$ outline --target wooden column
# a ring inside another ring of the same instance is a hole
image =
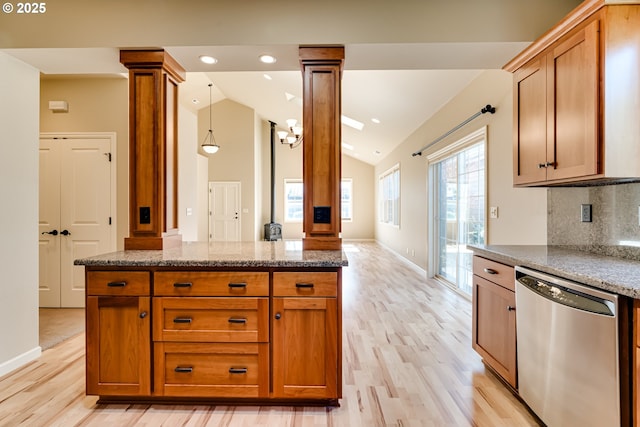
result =
[[[303,179],[304,190],[303,203],[304,208],[303,225],[304,236],[303,243],[303,250],[341,250],[341,223],[340,200],[341,170],[341,81],[344,58],[344,47],[299,47],[299,53],[303,76]]]
[[[168,54],[163,50],[121,50],[120,55],[120,62],[129,69],[129,101],[130,169],[129,180],[130,202],[129,211],[130,235],[124,241],[125,250],[142,249],[160,249],[179,246],[182,240],[178,230],[177,159],[177,136],[178,84],[185,80],[185,70]]]

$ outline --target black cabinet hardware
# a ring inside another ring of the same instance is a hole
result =
[[[179,283],[175,283],[172,285],[176,288],[189,288],[193,286],[192,283],[188,282],[177,282]]]
[[[245,288],[247,287],[247,283],[229,283],[228,286],[230,288]]]
[[[114,281],[116,282],[111,282],[107,283],[107,286],[110,287],[125,287],[127,283],[126,281]]]
[[[309,289],[314,287],[314,284],[312,283],[296,283],[296,288],[300,288]]]

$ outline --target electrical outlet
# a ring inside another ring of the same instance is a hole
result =
[[[582,204],[581,207],[581,222],[592,222],[592,205],[590,204]]]
[[[494,219],[498,218],[498,207],[492,206],[494,207],[490,207],[490,218]]]

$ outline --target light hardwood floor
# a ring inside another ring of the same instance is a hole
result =
[[[343,324],[344,396],[338,408],[308,407],[282,407],[158,405],[96,405],[96,398],[84,395],[84,334],[76,336],[44,352],[40,359],[0,379],[0,426],[307,426],[535,426],[539,425],[523,405],[490,373],[486,371],[479,357],[471,348],[471,305],[469,301],[435,281],[424,279],[423,275],[393,254],[375,243],[345,243],[344,248],[351,265],[343,270]]]

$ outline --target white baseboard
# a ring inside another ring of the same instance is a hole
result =
[[[0,377],[1,377],[25,365],[41,356],[42,350],[40,346],[19,355],[7,361],[0,364]]]
[[[394,255],[401,261],[413,269],[418,273],[426,277],[428,272],[424,269],[407,258],[406,258],[392,248],[383,243],[376,239],[376,243],[383,247]]]

